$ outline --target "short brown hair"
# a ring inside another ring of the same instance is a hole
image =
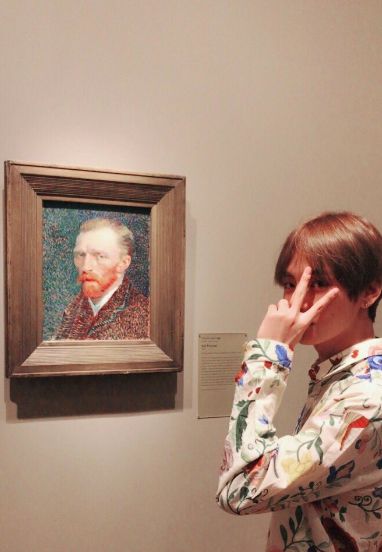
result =
[[[134,252],[134,237],[132,232],[128,227],[117,220],[99,217],[87,220],[80,225],[80,233],[98,229],[103,228],[110,228],[115,231],[118,237],[120,247],[123,255],[128,255],[132,257]]]
[[[282,286],[289,264],[295,256],[305,259],[316,273],[330,273],[347,292],[349,298],[354,300],[373,283],[382,283],[382,236],[375,226],[364,218],[349,212],[326,212],[305,222],[289,234],[281,250],[275,269],[275,282]],[[374,322],[378,304],[382,295],[369,307],[368,312],[369,318]]]

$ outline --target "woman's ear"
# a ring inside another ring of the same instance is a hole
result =
[[[362,294],[362,298],[363,300],[362,305],[364,308],[368,308],[380,297],[382,290],[382,284],[378,282],[372,282],[368,287]]]

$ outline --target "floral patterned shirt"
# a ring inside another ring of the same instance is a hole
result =
[[[286,345],[272,340],[256,339],[247,344],[242,369],[236,377],[236,388],[228,435],[225,442],[217,499],[221,507],[229,513],[241,515],[273,511],[266,552],[382,552],[382,339],[376,338],[357,344],[320,364],[314,364],[309,373],[311,379],[307,401],[301,414],[294,434],[278,437],[273,422],[284,392],[291,367],[293,353]]]

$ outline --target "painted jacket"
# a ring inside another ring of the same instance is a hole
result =
[[[225,443],[217,499],[221,507],[227,512],[241,515],[273,511],[266,552],[382,552],[382,339],[371,339],[355,345],[323,363],[313,365],[309,373],[310,377],[309,394],[293,435],[278,437],[273,422],[284,392],[291,367],[293,353],[285,344],[267,340],[252,340],[247,345],[241,370],[236,377],[236,390],[229,428]]]
[[[82,291],[70,302],[64,312],[62,322],[55,335],[55,339],[97,339],[101,340],[108,339],[136,339],[149,338],[149,299],[135,289],[126,275],[122,283],[109,300],[94,316],[88,298],[83,295]]]

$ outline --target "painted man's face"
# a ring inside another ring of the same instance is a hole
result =
[[[82,232],[78,235],[74,250],[74,263],[78,272],[78,282],[82,283],[82,289],[85,296],[94,299],[102,297],[108,290],[113,283],[123,274],[130,264],[131,260],[130,256],[122,253],[117,234],[112,228],[105,227]]]

